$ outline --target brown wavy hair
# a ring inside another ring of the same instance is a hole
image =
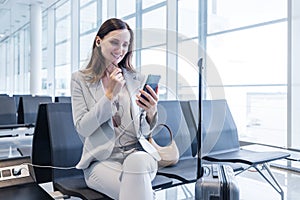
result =
[[[82,74],[83,72],[87,78],[87,82],[88,81],[92,83],[98,82],[102,77],[104,73],[105,69],[105,59],[102,54],[101,51],[101,47],[97,47],[96,44],[96,36],[98,36],[102,39],[108,34],[113,31],[126,29],[129,31],[130,35],[130,39],[128,49],[128,51],[124,57],[120,62],[118,65],[121,68],[125,68],[130,71],[135,71],[132,65],[133,46],[134,36],[133,32],[129,25],[125,22],[120,19],[115,18],[111,18],[111,19],[106,20],[100,27],[94,40],[92,50],[92,54],[90,59],[85,69],[81,70]]]

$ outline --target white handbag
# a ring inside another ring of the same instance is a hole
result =
[[[159,160],[158,163],[159,167],[163,167],[175,165],[179,160],[179,151],[175,141],[173,138],[173,135],[171,129],[165,124],[160,124],[157,126],[164,126],[168,131],[170,135],[170,143],[166,146],[161,146],[156,143],[151,134],[148,139],[149,141],[158,152],[161,158],[160,162]]]

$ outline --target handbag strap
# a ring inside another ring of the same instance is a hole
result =
[[[162,124],[158,124],[156,127],[160,126],[164,126],[168,131],[170,135],[170,139],[171,143],[173,139],[173,135],[171,130],[169,126],[166,124],[160,123]],[[149,138],[152,138],[152,132],[149,136]]]

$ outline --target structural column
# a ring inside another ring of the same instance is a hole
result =
[[[72,6],[71,13],[72,13],[71,16],[71,72],[78,70],[81,67],[79,66],[80,60],[80,48],[79,43],[80,33],[80,29],[79,25],[80,21],[80,1],[78,0],[73,0],[71,6]]]
[[[47,94],[51,96],[54,100],[55,96],[55,87],[56,89],[55,82],[55,27],[55,11],[53,7],[49,8],[48,7],[47,16],[47,41],[47,63],[45,67],[47,67]]]
[[[288,119],[288,131],[287,146],[294,149],[300,149],[300,125],[299,121],[300,115],[300,81],[299,77],[300,69],[300,59],[299,55],[300,47],[300,40],[299,36],[300,32],[300,11],[299,13],[300,6],[300,1],[296,0],[289,0],[289,24],[288,28],[289,32],[289,40],[288,65],[289,69],[288,74],[288,114],[289,112]]]
[[[40,93],[41,89],[41,82],[42,52],[42,18],[41,5],[39,4],[32,4],[30,8],[30,61],[30,93],[33,95],[37,95]]]
[[[178,5],[178,1],[176,0],[167,0],[167,40],[167,58],[166,85],[168,89],[167,92],[168,99],[170,99],[174,98],[174,91],[175,93],[175,97],[177,100],[179,91],[178,84],[178,57],[177,59],[178,53],[178,10],[177,12]]]

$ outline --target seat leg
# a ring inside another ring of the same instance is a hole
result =
[[[242,170],[235,173],[235,177],[236,176],[246,171],[252,167],[252,165]]]
[[[261,170],[255,165],[253,166],[267,182],[281,195],[281,200],[284,200],[284,192],[280,185],[271,171],[266,163],[263,163],[263,166],[267,171],[274,183],[272,183],[270,179],[265,176]]]
[[[183,191],[184,195],[185,193],[185,198],[188,199],[193,197],[193,195],[191,191],[189,189],[184,183],[182,186],[181,184],[181,187]]]

